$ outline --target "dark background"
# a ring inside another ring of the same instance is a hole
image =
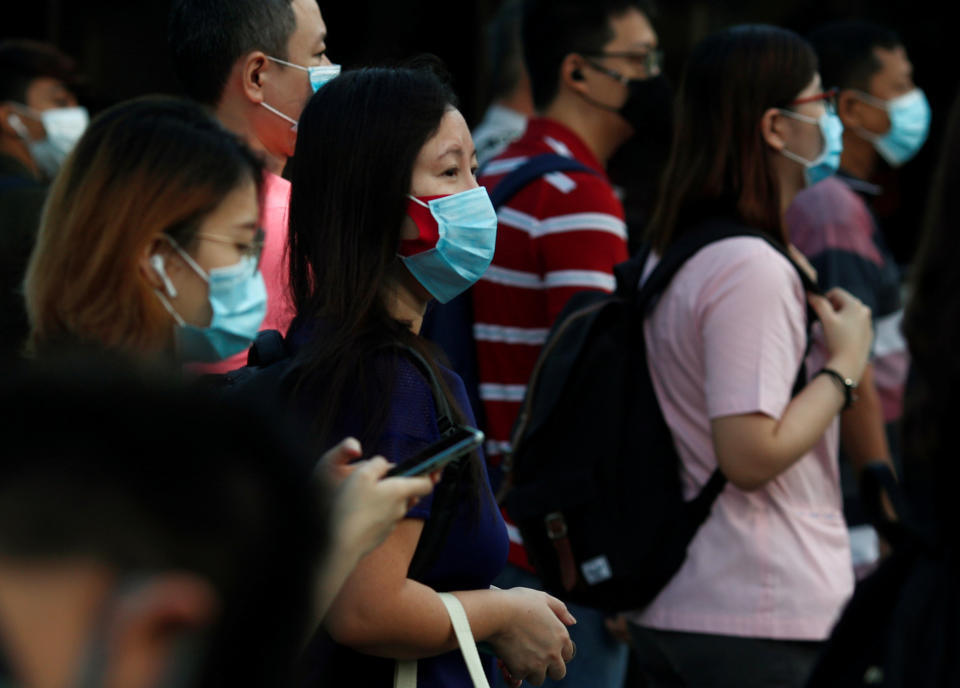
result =
[[[885,179],[888,192],[878,205],[882,216],[892,213],[885,208],[899,208],[890,219],[897,229],[890,237],[899,258],[907,259],[919,227],[930,174],[936,161],[943,124],[960,80],[955,58],[946,48],[954,38],[955,28],[930,2],[881,2],[865,0],[821,0],[812,2],[743,0],[660,0],[654,23],[666,55],[666,74],[676,82],[685,57],[694,43],[711,31],[737,23],[773,23],[804,33],[826,21],[855,17],[870,19],[899,31],[915,66],[917,83],[925,90],[934,112],[930,141],[913,161]],[[0,30],[0,38],[25,37],[50,41],[78,60],[91,85],[83,99],[93,113],[119,100],[151,92],[177,93],[179,89],[169,63],[165,32],[168,0],[138,0],[134,2],[87,0],[81,3],[58,0],[36,0],[18,4],[16,20],[7,12]],[[443,58],[453,75],[464,113],[471,125],[479,121],[487,100],[482,26],[497,8],[499,0],[320,0],[320,7],[329,30],[328,44],[330,59],[347,67],[400,59],[426,51]]]

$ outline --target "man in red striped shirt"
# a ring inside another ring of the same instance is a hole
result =
[[[480,391],[489,439],[486,450],[494,470],[509,447],[510,434],[532,370],[553,322],[573,293],[586,289],[614,291],[613,266],[628,257],[624,211],[605,173],[606,160],[627,140],[642,129],[649,112],[669,107],[669,98],[652,103],[660,94],[659,59],[656,36],[645,6],[635,0],[535,0],[527,3],[523,29],[524,53],[538,116],[531,119],[524,135],[483,168],[480,183],[492,191],[504,177],[538,154],[557,154],[575,159],[588,170],[548,173],[528,184],[500,207],[496,252],[492,264],[473,289],[474,326]],[[570,666],[563,686],[622,686],[626,667],[626,646],[617,646],[604,632],[600,615],[594,639],[574,637],[582,651]],[[522,570],[531,571],[517,531],[507,521],[511,536],[510,565],[505,573],[513,584],[536,584]],[[583,627],[585,613],[574,612]]]

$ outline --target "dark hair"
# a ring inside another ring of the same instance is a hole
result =
[[[828,24],[813,31],[808,38],[818,56],[820,74],[825,88],[853,88],[869,93],[869,79],[883,67],[874,53],[874,48],[893,49],[903,44],[895,31],[864,21],[854,20]]]
[[[325,539],[323,517],[311,479],[312,462],[300,452],[296,440],[280,419],[268,418],[224,399],[104,356],[73,355],[65,359],[5,372],[0,392],[4,449],[0,469],[0,552],[5,558],[53,560],[92,558],[119,575],[189,571],[208,581],[218,595],[218,616],[205,639],[198,680],[189,685],[284,685],[308,628],[316,561]]]
[[[419,352],[437,372],[433,353],[422,339],[409,330],[410,323],[394,319],[386,306],[398,268],[398,251],[414,164],[422,147],[436,132],[445,113],[456,106],[456,98],[445,80],[432,68],[368,68],[345,73],[319,90],[309,101],[300,119],[296,151],[291,163],[290,241],[289,245],[292,294],[299,324],[316,332],[300,352],[305,363],[298,387],[311,390],[310,398],[318,401],[315,426],[323,448],[341,439],[334,435],[344,407],[363,414],[360,440],[369,450],[378,445],[388,416],[398,357],[382,348],[401,343]],[[456,409],[448,389],[443,391]]]
[[[660,198],[647,237],[661,253],[685,228],[683,218],[705,204],[734,213],[747,224],[786,244],[781,215],[779,187],[759,125],[764,112],[771,107],[785,107],[811,82],[817,70],[816,57],[810,45],[794,32],[772,26],[752,25],[732,27],[710,36],[697,45],[688,61],[678,93],[673,146],[661,182]]]
[[[25,103],[26,93],[29,86],[35,79],[45,77],[57,79],[70,89],[75,89],[79,82],[75,62],[50,44],[27,40],[10,40],[0,42],[0,101],[10,101]]]
[[[506,0],[497,12],[486,28],[486,40],[488,64],[490,79],[490,100],[493,101],[511,94],[520,82],[524,67],[521,34],[523,0]]]
[[[524,60],[530,77],[532,94],[535,107],[541,110],[549,106],[558,93],[561,63],[571,53],[592,53],[600,51],[615,36],[609,21],[634,8],[651,17],[653,12],[652,4],[643,0],[526,0],[522,29]]]
[[[956,355],[960,342],[960,272],[955,267],[960,252],[960,234],[956,231],[960,218],[960,200],[956,191],[960,186],[960,96],[953,103],[939,163],[930,193],[922,238],[911,272],[912,292],[905,311],[903,327],[911,358],[911,382],[906,391],[902,424],[905,469],[916,468],[921,477],[930,477],[937,515],[948,524],[955,524],[956,445],[955,438],[957,383],[960,379],[960,358]]]
[[[259,187],[262,182],[262,164],[240,140],[221,126],[202,106],[184,99],[154,96],[121,103],[100,114],[91,124],[67,159],[51,189],[25,280],[26,303],[31,325],[29,347],[35,351],[67,341],[82,341],[133,353],[165,348],[173,334],[171,318],[140,273],[138,261],[159,233],[167,233],[186,249],[202,221],[232,191],[249,178]]]
[[[188,96],[207,105],[214,105],[219,101],[230,73],[238,59],[257,49],[278,59],[286,59],[289,40],[296,28],[296,18],[290,0],[175,0],[170,11],[168,26],[168,41],[172,54],[174,70]]]

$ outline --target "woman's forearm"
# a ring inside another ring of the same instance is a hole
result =
[[[824,375],[817,375],[789,404],[779,420],[759,413],[717,418],[712,421],[712,436],[719,467],[731,483],[744,490],[758,489],[789,468],[815,445],[836,417],[843,405],[845,398],[835,381]]]

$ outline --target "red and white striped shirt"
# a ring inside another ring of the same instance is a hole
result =
[[[485,167],[480,183],[492,191],[499,181],[532,157],[547,152],[571,157],[597,172],[552,172],[528,184],[498,210],[498,232],[496,250],[492,264],[473,288],[474,334],[477,345],[480,394],[486,418],[488,442],[485,450],[492,465],[497,466],[503,453],[509,450],[510,434],[519,410],[531,372],[553,322],[573,294],[586,289],[613,292],[615,282],[612,266],[629,258],[623,208],[605,174],[602,164],[575,133],[556,121],[544,118],[531,119],[524,135]],[[511,547],[509,562],[530,569],[517,531],[508,520]]]

